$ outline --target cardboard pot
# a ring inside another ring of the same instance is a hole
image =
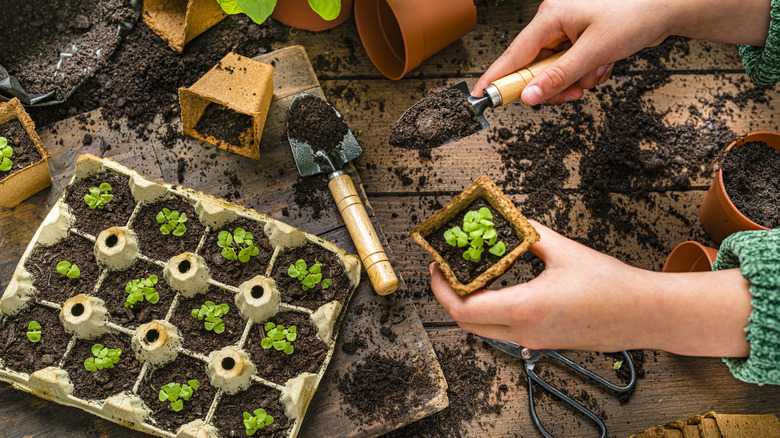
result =
[[[277,2],[271,17],[284,24],[294,28],[312,31],[321,31],[333,28],[347,21],[353,14],[353,0],[341,0],[341,11],[335,19],[328,21],[325,20],[312,10],[307,0],[282,0]]]
[[[227,16],[216,0],[143,0],[143,20],[150,28],[162,38],[167,41],[170,48],[180,53],[188,42],[222,20]]]
[[[754,222],[742,214],[732,202],[727,193],[723,181],[722,169],[719,169],[702,203],[700,211],[700,221],[705,231],[714,241],[719,242],[735,232],[749,230],[767,230],[767,228]],[[750,142],[761,141],[780,152],[780,133],[766,132],[755,132],[739,139],[730,145],[726,150],[726,155],[733,148]]]
[[[50,186],[52,182],[47,160],[51,156],[43,145],[37,133],[33,122],[18,99],[14,98],[8,102],[0,103],[0,126],[14,119],[18,119],[40,154],[41,160],[6,176],[0,182],[0,207],[14,207],[34,194]]]
[[[371,60],[380,72],[391,79],[401,79],[404,75],[418,66],[426,59],[472,30],[476,22],[476,9],[472,0],[362,0],[355,3],[355,19],[359,35],[363,45]]]
[[[687,241],[678,245],[668,256],[663,268],[663,272],[704,272],[712,270],[712,266],[718,253],[717,249],[707,247],[697,242]]]
[[[191,87],[179,89],[182,123],[182,133],[215,145],[223,149],[254,159],[260,159],[259,145],[273,93],[273,67],[231,52],[220,61]],[[240,137],[240,144],[233,144],[198,131],[197,124],[210,104],[220,105],[240,114],[248,116],[252,118],[250,131]]]

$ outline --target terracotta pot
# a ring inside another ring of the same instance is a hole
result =
[[[311,8],[307,0],[278,0],[271,17],[284,24],[294,28],[312,31],[321,31],[333,28],[347,21],[353,14],[353,0],[342,0],[341,11],[339,15],[333,20],[327,21],[322,18],[315,12]]]
[[[476,22],[476,9],[472,0],[360,0],[355,6],[355,18],[358,32],[364,47],[370,58],[379,71],[390,79],[401,79],[404,75],[418,66],[424,60],[472,30]]]
[[[719,242],[735,232],[747,230],[766,230],[769,229],[754,222],[742,214],[734,205],[726,192],[723,180],[722,169],[718,171],[702,203],[700,211],[700,221],[705,231],[714,241]],[[733,143],[726,149],[726,153],[734,147],[738,147],[748,142],[761,141],[780,152],[780,134],[771,132],[755,132],[739,139]]]
[[[666,261],[663,268],[663,272],[704,272],[712,270],[712,265],[717,255],[718,250],[692,241],[687,241],[680,244],[671,252]]]

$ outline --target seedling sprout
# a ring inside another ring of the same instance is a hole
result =
[[[122,350],[120,349],[110,349],[100,344],[96,344],[92,347],[91,351],[94,357],[87,358],[84,363],[85,369],[90,372],[110,368],[114,368],[114,364],[118,363]]]
[[[13,165],[13,161],[9,158],[12,157],[14,151],[13,151],[12,147],[8,145],[8,140],[4,137],[0,136],[0,157],[2,157],[2,161],[0,163],[0,171],[7,171],[11,169]]]
[[[132,308],[136,303],[141,302],[145,299],[151,304],[156,304],[159,300],[159,293],[155,291],[154,287],[158,282],[158,277],[154,275],[150,275],[148,278],[132,280],[127,283],[125,289],[128,294],[125,304],[126,307]]]
[[[200,308],[196,308],[191,311],[192,316],[200,320],[204,320],[204,326],[206,330],[212,331],[217,334],[223,333],[225,329],[225,325],[221,317],[227,314],[229,310],[229,306],[224,303],[217,305],[211,301],[206,301]]]
[[[218,235],[218,246],[222,248],[222,256],[228,260],[238,260],[243,263],[249,262],[250,258],[259,254],[259,249],[253,245],[253,235],[242,228],[236,228],[232,234],[228,231],[223,230]]]
[[[187,382],[187,384],[181,384],[173,382],[167,384],[161,387],[159,394],[159,399],[161,402],[170,401],[171,407],[174,411],[178,412],[182,410],[184,405],[182,401],[188,400],[199,387],[199,381],[192,379]]]
[[[282,351],[288,355],[292,354],[294,350],[292,343],[297,339],[297,330],[296,326],[292,326],[286,329],[283,325],[277,325],[272,322],[267,322],[264,327],[267,336],[262,339],[261,344],[262,348],[267,349],[274,348],[275,350]]]
[[[57,264],[56,270],[61,274],[66,276],[71,279],[79,278],[80,272],[78,266],[67,261],[62,261]]]
[[[183,235],[186,231],[186,227],[184,224],[187,220],[186,214],[182,213],[181,214],[177,211],[172,211],[164,207],[156,216],[156,221],[161,224],[160,229],[161,234],[166,235],[171,234],[178,237]]]
[[[89,189],[89,193],[84,196],[84,199],[90,209],[103,209],[105,205],[113,199],[113,195],[107,193],[113,190],[109,183],[103,183],[98,187],[92,187]]]
[[[319,283],[322,289],[327,289],[332,284],[332,280],[327,278],[323,279],[321,271],[322,264],[315,259],[315,264],[307,269],[306,263],[303,259],[299,259],[293,264],[288,267],[288,275],[293,278],[297,278],[301,283],[302,289],[305,291],[315,287]]]
[[[485,249],[485,243],[489,246],[488,251],[492,254],[499,257],[503,256],[506,252],[506,247],[503,241],[497,241],[498,236],[494,228],[493,215],[487,207],[483,207],[476,211],[468,211],[465,215],[463,221],[463,229],[457,226],[447,230],[444,233],[444,238],[449,245],[456,247],[462,247],[469,246],[463,254],[463,258],[468,261],[475,262],[479,262]]]
[[[259,430],[274,423],[274,418],[268,414],[264,409],[261,408],[254,411],[253,415],[247,412],[243,412],[243,421],[246,428],[246,432],[247,436],[252,436]]]
[[[41,340],[41,333],[40,329],[42,328],[40,324],[34,320],[28,324],[28,330],[26,334],[28,338],[31,342],[36,343]]]

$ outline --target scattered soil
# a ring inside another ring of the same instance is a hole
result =
[[[243,332],[246,323],[241,317],[235,303],[233,294],[218,288],[211,286],[206,294],[200,295],[193,298],[180,297],[176,310],[170,322],[177,327],[182,338],[182,344],[189,350],[206,355],[213,351],[217,351],[229,345],[237,343]],[[221,318],[225,325],[225,330],[221,335],[205,329],[204,322],[192,316],[191,311],[199,308],[207,301],[212,301],[218,305],[224,303],[229,305],[229,312]]]
[[[627,350],[630,356],[634,365],[635,374],[637,379],[645,378],[644,364],[646,360],[646,356],[644,350]],[[621,366],[619,369],[615,370],[615,374],[624,385],[630,382],[630,368],[627,366]],[[625,393],[616,394],[621,404],[624,404],[628,402],[636,388],[634,385],[634,388]],[[605,356],[611,358],[616,361],[624,361],[625,359],[621,352],[615,353],[604,353]]]
[[[104,230],[114,226],[125,226],[135,208],[135,201],[130,190],[128,178],[108,171],[87,177],[67,187],[65,200],[75,215],[79,230],[96,237]],[[88,194],[91,187],[98,187],[105,182],[109,183],[113,187],[109,193],[113,195],[112,200],[105,205],[103,209],[90,209],[83,197]]]
[[[133,221],[132,228],[137,233],[140,252],[148,257],[162,261],[167,261],[172,257],[187,252],[195,252],[206,229],[199,221],[193,205],[177,197],[175,198],[144,205],[140,209]],[[187,229],[184,235],[176,237],[172,234],[164,235],[160,232],[160,225],[156,219],[157,214],[167,207],[171,211],[177,211],[181,214],[186,214],[187,220],[184,224]]]
[[[198,121],[194,129],[201,134],[214,137],[218,140],[233,146],[238,146],[251,143],[253,138],[253,119],[251,116],[237,112],[224,106],[212,103],[207,106],[203,114]]]
[[[233,395],[223,395],[215,414],[213,423],[223,437],[246,437],[246,429],[243,423],[243,412],[252,413],[256,410],[261,408],[274,418],[274,422],[258,431],[259,436],[275,438],[283,438],[287,436],[287,432],[290,422],[284,414],[284,409],[279,400],[281,393],[274,389],[259,384],[255,384],[247,390]]]
[[[257,374],[277,384],[284,385],[286,381],[304,372],[318,374],[327,354],[328,346],[317,338],[317,329],[313,325],[308,315],[294,312],[284,312],[276,315],[268,321],[283,325],[286,329],[294,325],[297,329],[297,339],[292,343],[294,350],[290,356],[273,348],[269,349],[263,349],[260,344],[266,333],[263,328],[263,324],[255,324],[251,330],[245,348],[250,354],[253,362],[257,368]]]
[[[312,210],[308,214],[312,220],[319,220],[322,216],[323,212],[329,209],[335,210],[336,205],[328,189],[328,181],[326,175],[314,175],[305,177],[299,176],[297,181],[293,185],[294,195],[296,204],[303,210]]]
[[[13,155],[9,158],[13,163],[11,168],[7,171],[0,171],[0,180],[11,174],[40,161],[41,157],[33,142],[18,119],[17,118],[0,125],[0,137],[6,137],[8,146],[13,149]]]
[[[59,319],[59,312],[43,306],[32,303],[32,305],[15,316],[6,320],[3,324],[0,339],[0,349],[4,368],[19,372],[31,374],[35,371],[51,366],[56,366],[64,354],[71,337],[65,331]],[[31,321],[37,321],[41,326],[41,341],[34,343],[27,338],[28,326]]]
[[[141,398],[152,411],[152,417],[159,427],[173,433],[182,425],[198,419],[205,419],[216,393],[216,389],[210,385],[210,381],[206,372],[206,364],[198,360],[185,355],[179,354],[176,360],[152,372],[151,376],[147,376],[139,389],[138,394]],[[169,401],[162,402],[158,399],[161,387],[171,382],[183,384],[193,379],[199,381],[199,387],[188,400],[184,401],[184,408],[178,412],[172,410]]]
[[[450,140],[455,140],[469,135],[481,129],[481,124],[466,96],[458,90],[445,89],[440,91],[431,91],[428,97],[411,107],[398,121],[392,129],[389,141],[390,145],[403,148],[419,150],[422,155],[430,156],[430,149],[437,147]]]
[[[79,340],[68,355],[63,367],[69,374],[70,380],[74,387],[74,396],[89,400],[101,400],[122,392],[131,391],[140,373],[142,366],[136,359],[131,347],[130,337],[120,334],[109,333],[96,340],[91,341]],[[95,344],[100,344],[110,349],[121,348],[122,352],[118,363],[114,364],[114,368],[103,369],[92,372],[88,371],[84,368],[84,361],[88,358],[93,356],[91,349]]]
[[[344,304],[351,287],[349,279],[340,260],[336,254],[314,244],[307,242],[305,245],[282,252],[278,255],[272,272],[272,276],[281,295],[282,302],[315,310],[325,303],[336,300]],[[326,289],[321,289],[321,283],[313,288],[303,291],[300,280],[289,276],[288,271],[289,266],[294,264],[299,259],[305,260],[308,268],[318,261],[322,264],[321,271],[324,279],[330,279],[334,282]]]
[[[32,280],[37,292],[35,298],[39,300],[47,300],[61,305],[69,298],[80,293],[91,293],[98,278],[100,271],[94,256],[94,243],[80,236],[71,234],[59,242],[49,247],[37,245],[25,263],[25,267],[32,276]],[[67,261],[77,266],[80,271],[79,277],[72,279],[58,272],[55,267],[62,261]]]
[[[201,251],[202,255],[208,266],[213,279],[229,285],[236,286],[259,275],[265,275],[272,255],[273,249],[265,234],[261,225],[248,219],[240,218],[218,230],[210,232]],[[243,263],[238,260],[226,260],[221,253],[222,249],[217,245],[219,232],[225,230],[234,233],[236,228],[241,228],[252,233],[253,237],[253,243],[260,251],[258,255],[250,258],[249,262]]]
[[[727,193],[732,202],[739,211],[754,222],[770,229],[780,227],[780,175],[778,171],[780,167],[780,153],[763,142],[749,142],[734,148],[724,155],[722,167],[723,182]]]
[[[462,255],[466,247],[460,248],[449,245],[443,237],[445,231],[455,226],[463,228],[463,219],[468,211],[477,211],[483,207],[487,207],[493,215],[494,228],[498,235],[498,241],[503,241],[506,246],[506,253],[510,252],[521,243],[521,239],[517,236],[511,224],[486,201],[482,198],[479,198],[441,227],[425,238],[431,245],[444,259],[453,271],[458,280],[464,284],[468,284],[502,258],[489,253],[486,245],[480,261],[475,263],[464,259]]]
[[[321,150],[327,153],[337,148],[348,131],[348,126],[334,108],[322,99],[315,96],[305,96],[295,99],[288,113],[288,137],[307,144],[315,151]]]

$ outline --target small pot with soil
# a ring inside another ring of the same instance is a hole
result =
[[[520,255],[539,239],[539,234],[506,196],[484,174],[440,210],[410,232],[412,239],[433,255],[449,283],[458,294],[462,296],[484,288],[511,267]]]
[[[696,242],[691,241],[687,241],[680,244],[671,252],[666,261],[663,268],[663,272],[704,272],[712,270],[712,266],[718,253],[717,249],[708,247]]]
[[[0,206],[11,208],[38,192],[51,185],[52,181],[47,162],[50,154],[45,148],[35,130],[35,125],[17,98],[10,101],[5,103],[0,103]]]
[[[144,0],[143,5],[143,20],[151,29],[167,42],[171,49],[181,53],[187,43],[228,16],[216,0]]]
[[[230,52],[191,87],[179,89],[182,123],[182,133],[215,145],[223,149],[254,159],[260,159],[259,145],[268,112],[273,95],[273,67]]]
[[[771,132],[756,132],[741,138],[730,145],[726,150],[721,167],[718,171],[702,203],[700,217],[703,228],[712,239],[719,242],[735,232],[747,230],[763,230],[780,227],[780,175],[776,172],[780,165],[780,134]]]

